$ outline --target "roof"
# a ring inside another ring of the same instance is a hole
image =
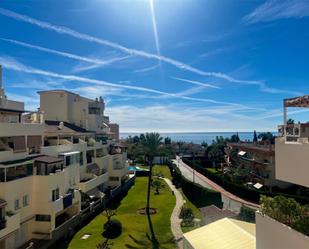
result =
[[[62,162],[63,160],[63,159],[55,157],[49,156],[43,156],[35,158],[36,163],[37,162],[40,162],[49,164],[53,163]]]
[[[256,249],[255,228],[255,224],[237,220],[228,218],[224,218],[217,221],[184,234],[184,244],[189,243],[193,249],[225,249],[227,248],[232,249]]]
[[[8,166],[24,164],[32,163],[33,162],[33,158],[29,157],[26,157],[26,158],[14,160],[8,161],[0,162],[0,165]]]
[[[309,105],[309,95],[305,95],[303,96],[296,97],[294,98],[284,99],[284,107],[307,107],[308,109]]]
[[[23,113],[27,111],[23,110],[11,109],[4,108],[0,108],[0,111],[9,112],[19,113]]]
[[[242,151],[256,153],[261,153],[266,154],[269,156],[274,156],[275,154],[275,149],[274,145],[270,144],[264,144],[245,142],[240,142],[238,143],[228,143],[227,142],[228,146],[236,148]]]
[[[210,206],[200,208],[200,210],[203,216],[203,223],[204,221],[207,225],[208,224],[212,222],[216,221],[223,218],[229,218],[237,216],[237,214],[232,211],[228,209],[221,209],[214,205],[210,205]]]
[[[59,129],[60,122],[62,122],[63,121],[58,121],[46,120],[45,123],[45,132],[52,133],[91,133],[91,131],[89,131],[83,128],[73,124],[67,122],[63,122],[63,128],[61,129]]]

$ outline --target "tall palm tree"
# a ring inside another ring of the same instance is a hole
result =
[[[148,189],[147,194],[147,201],[146,210],[147,214],[149,214],[150,200],[150,195],[152,176],[152,170],[154,155],[155,157],[158,153],[159,145],[161,144],[162,140],[162,138],[159,133],[146,133],[142,140],[142,143],[144,147],[145,153],[146,156],[148,161],[149,167]]]

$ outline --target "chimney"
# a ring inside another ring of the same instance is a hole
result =
[[[2,89],[2,65],[0,65],[0,89]]]

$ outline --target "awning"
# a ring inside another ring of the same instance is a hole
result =
[[[81,153],[78,151],[73,151],[69,152],[66,152],[59,154],[65,156],[69,156]]]
[[[259,189],[263,187],[263,185],[259,183],[257,183],[253,185],[254,188]]]
[[[86,193],[90,198],[97,197],[102,198],[106,195],[98,189],[96,188],[95,188],[91,190]]]
[[[239,156],[243,156],[247,153],[244,151],[239,151],[238,154]]]

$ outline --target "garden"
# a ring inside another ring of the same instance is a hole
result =
[[[117,238],[111,239],[108,242],[111,248],[175,248],[175,244],[173,240],[173,236],[171,232],[170,223],[170,217],[175,204],[175,199],[167,185],[161,189],[160,193],[156,194],[153,188],[151,192],[151,207],[156,208],[156,214],[150,215],[152,224],[158,244],[153,247],[147,215],[140,214],[139,210],[145,207],[146,203],[147,187],[147,177],[137,177],[134,185],[128,193],[119,203],[115,204],[115,202],[111,208],[116,209],[116,213],[111,219],[121,222],[121,233]],[[98,245],[107,240],[103,235],[105,230],[103,226],[107,221],[106,215],[100,214],[87,225],[77,232],[69,244],[67,248],[72,249],[97,248]]]

